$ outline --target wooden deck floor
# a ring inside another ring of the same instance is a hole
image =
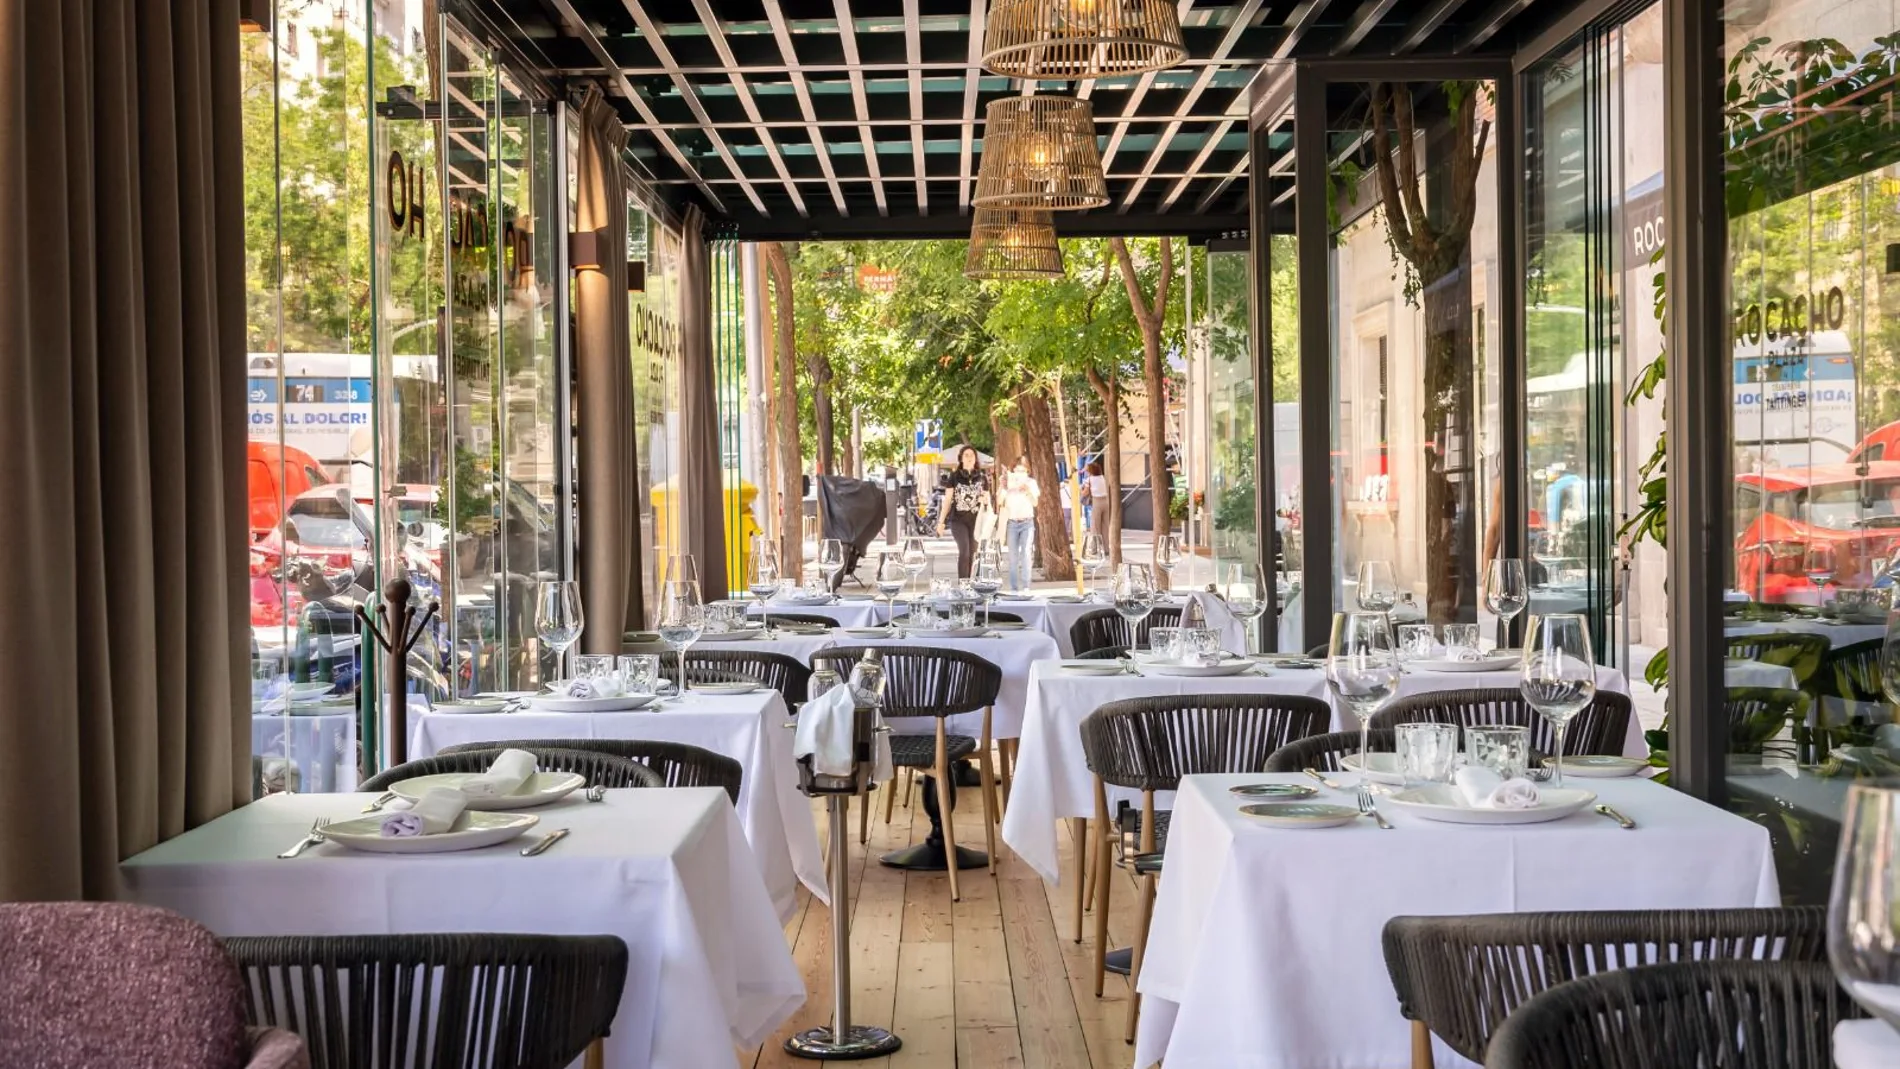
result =
[[[869,847],[856,844],[856,807],[851,816],[853,1020],[893,1029],[904,1044],[891,1058],[854,1064],[891,1069],[1129,1069],[1134,1049],[1122,1040],[1129,989],[1125,978],[1109,973],[1103,999],[1092,994],[1092,914],[1085,921],[1082,943],[1074,942],[1073,887],[1048,885],[998,841],[997,875],[978,868],[958,874],[962,900],[952,904],[944,873],[910,873],[883,867],[874,858],[926,837],[930,825],[915,791],[911,808],[899,805],[889,826],[882,822],[882,801],[874,794]],[[773,1069],[814,1065],[783,1053],[785,1037],[828,1021],[831,1010],[830,910],[801,892],[800,910],[784,930],[810,994],[806,1005],[766,1045],[741,1057],[742,1065]],[[1127,946],[1135,921],[1135,885],[1117,871],[1110,914],[1110,946]],[[965,791],[957,808],[959,842],[981,849],[984,841],[975,791]],[[1066,821],[1061,836],[1063,874],[1071,873],[1073,844]],[[817,804],[821,841],[827,841],[823,804]]]

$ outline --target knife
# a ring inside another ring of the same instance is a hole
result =
[[[1319,782],[1327,788],[1342,791],[1346,789],[1336,783],[1325,778],[1321,773],[1314,769],[1310,768],[1302,769],[1304,774]]]
[[[1597,804],[1594,808],[1595,812],[1618,822],[1623,829],[1632,830],[1637,827],[1636,823],[1609,805],[1605,804]]]
[[[392,790],[385,793],[373,801],[362,810],[363,814],[377,812],[398,797]]]
[[[569,834],[569,828],[560,828],[554,830],[533,845],[520,851],[521,856],[526,857],[537,856],[544,852],[557,842]]]

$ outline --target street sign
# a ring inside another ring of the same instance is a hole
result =
[[[914,452],[919,462],[926,463],[935,461],[941,454],[943,447],[943,427],[941,419],[924,419],[916,422],[914,430]]]

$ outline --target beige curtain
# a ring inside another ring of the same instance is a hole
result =
[[[643,626],[637,514],[637,447],[635,438],[626,254],[627,206],[620,159],[628,138],[616,112],[596,87],[589,87],[578,107],[579,129],[577,184],[579,231],[604,231],[601,269],[576,272],[574,293],[579,512],[580,580],[586,619],[580,650],[590,653],[619,653],[623,630]]]
[[[688,207],[683,228],[683,260],[678,315],[681,339],[681,442],[679,476],[681,491],[680,544],[697,559],[703,598],[710,600],[728,596],[719,425],[715,387],[712,323],[710,248],[704,233],[705,217],[697,205]]]
[[[240,805],[249,785],[248,619],[244,449],[246,373],[237,10],[235,0],[166,4],[105,0],[0,0],[0,216],[8,220],[13,248],[0,261],[0,457],[5,458],[7,511],[0,535],[0,900],[113,897],[117,861]]]

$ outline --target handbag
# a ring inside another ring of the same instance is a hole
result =
[[[974,538],[979,543],[988,542],[995,536],[997,527],[997,516],[988,497],[985,496],[974,525]]]

